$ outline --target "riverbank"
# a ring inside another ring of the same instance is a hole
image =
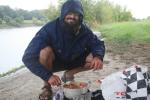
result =
[[[7,24],[7,23],[0,24],[0,29],[5,29],[16,28],[29,27],[33,27],[38,26],[36,27],[41,26],[43,26],[46,22],[47,21],[42,21],[38,20],[34,21],[35,20],[25,20],[21,23],[11,23]]]
[[[9,71],[2,73],[0,73],[0,77],[3,77],[11,74],[14,73],[23,68],[25,68],[25,66],[23,64],[22,66],[11,69]]]
[[[44,25],[42,24],[38,25],[32,24],[28,24],[24,23],[26,24],[16,25],[17,26],[12,25],[2,24],[0,24],[0,29],[7,29],[18,28],[31,27],[38,27]]]

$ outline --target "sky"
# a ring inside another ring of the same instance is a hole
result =
[[[126,7],[127,9],[127,10],[131,11],[131,12],[133,16],[134,17],[138,19],[148,18],[146,17],[150,16],[150,0],[108,0],[116,4],[118,4],[122,6],[122,7]],[[27,10],[43,9],[49,8],[47,7],[51,4],[56,5],[58,0],[0,0],[0,5],[8,5],[12,8],[19,8]]]

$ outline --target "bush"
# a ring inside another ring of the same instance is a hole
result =
[[[150,27],[149,29],[150,25],[150,20],[143,20],[143,21],[127,22],[123,22],[110,24],[102,25],[100,26],[99,30],[106,39],[109,42],[113,42],[119,44],[130,44],[134,43],[139,44],[146,44],[144,43],[149,44],[150,42]]]
[[[23,23],[24,19],[22,16],[21,17],[17,17],[13,20],[17,21],[15,22],[20,24]]]
[[[0,18],[0,24],[4,23],[3,22],[2,18]]]
[[[8,16],[4,16],[3,19],[6,23],[11,23],[9,22],[13,19],[12,18]]]

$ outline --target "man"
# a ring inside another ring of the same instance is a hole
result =
[[[36,75],[38,76],[45,81],[45,85],[44,85],[42,94],[40,96],[41,100],[49,100],[51,96],[51,85],[59,85],[61,84],[61,80],[65,82],[69,80],[73,80],[74,78],[74,74],[91,69],[95,70],[102,69],[103,65],[103,59],[105,51],[105,49],[104,42],[99,40],[85,24],[83,24],[83,9],[81,3],[77,0],[68,0],[63,4],[60,17],[48,23],[40,29],[40,30],[31,41],[24,54],[23,59],[24,64],[28,67],[28,69]],[[54,72],[61,71],[66,70],[63,75],[61,79],[58,76],[54,74]]]

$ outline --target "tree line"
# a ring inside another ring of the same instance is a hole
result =
[[[92,26],[106,23],[119,22],[124,21],[128,21],[133,20],[133,18],[131,12],[129,11],[124,7],[122,7],[118,5],[112,3],[107,0],[81,0],[81,1],[83,5],[84,11],[85,17],[84,15],[85,21],[85,22]],[[62,4],[67,0],[59,0],[58,3],[59,4],[57,7],[53,5],[49,5],[49,8],[44,10],[37,10],[29,11],[21,9],[12,9],[8,6],[0,6],[0,24],[4,24],[15,25],[21,24],[25,21],[27,20],[31,20],[32,22],[32,24],[43,24],[47,22],[48,20],[52,20],[59,16],[61,9],[60,11]]]
[[[116,4],[112,4],[114,3],[107,1],[109,0],[81,0],[84,10],[84,15],[85,13],[84,19],[85,17],[85,22],[93,25],[98,24],[110,23],[115,22],[128,21],[133,20],[133,18],[131,12],[129,11],[124,7],[122,7]],[[48,9],[47,10],[47,16],[49,19],[53,19],[54,18],[60,14],[60,9],[64,1],[67,1],[65,0],[59,0],[59,4],[58,7],[53,6],[55,5],[50,5]]]
[[[19,25],[24,23],[25,20],[32,20],[33,23],[38,24],[39,21],[41,21],[41,22],[46,20],[47,18],[45,15],[45,10],[37,10],[29,11],[21,9],[13,9],[8,6],[0,6],[0,24],[5,24],[17,26],[18,25],[19,27]]]

